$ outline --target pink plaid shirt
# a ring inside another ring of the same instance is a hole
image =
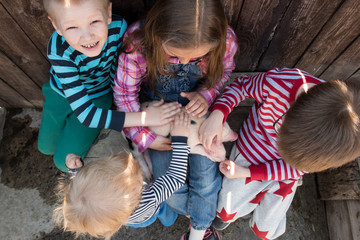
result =
[[[115,81],[114,92],[114,99],[118,111],[129,112],[140,112],[140,105],[138,97],[141,83],[148,80],[145,76],[146,72],[146,62],[145,57],[141,54],[142,50],[138,50],[130,54],[121,53],[119,57],[118,66],[114,81]],[[235,64],[233,59],[237,49],[236,35],[232,29],[228,26],[227,30],[226,51],[223,59],[224,69],[224,76],[212,89],[199,89],[198,92],[202,94],[206,99],[210,106],[219,94],[224,85],[229,79],[232,71],[235,67]],[[125,135],[129,138],[139,147],[139,151],[143,151],[156,139],[156,134],[145,127],[132,127],[123,129]],[[136,22],[130,26],[124,36],[124,40],[128,38],[132,33],[140,27],[140,22]],[[179,64],[180,62],[178,58],[174,57],[169,57],[169,63],[174,64]],[[200,66],[203,73],[206,73],[207,66],[206,61],[202,61]],[[130,51],[134,46],[130,46],[126,51]]]

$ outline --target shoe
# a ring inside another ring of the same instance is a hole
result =
[[[211,226],[207,229],[206,230],[203,239],[204,240],[220,240],[220,236],[216,229],[215,229]],[[188,231],[181,236],[180,240],[187,240],[189,239],[190,231],[189,229]]]
[[[230,224],[229,222],[225,222],[221,219],[222,218],[216,217],[212,223],[212,225],[215,229],[220,231],[226,229]]]

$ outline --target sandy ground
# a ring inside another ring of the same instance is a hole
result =
[[[71,233],[64,233],[61,229],[57,228],[51,220],[53,207],[56,201],[54,188],[61,173],[55,167],[50,156],[42,155],[37,149],[37,137],[42,111],[34,109],[7,109],[6,118],[0,150],[0,172],[1,176],[0,189],[0,239],[8,240],[47,239],[51,240],[62,239],[75,239]],[[324,203],[318,199],[316,175],[305,175],[303,185],[299,187],[292,205],[287,214],[287,232],[278,239],[300,240],[329,240],[325,214]],[[148,240],[157,239],[179,239],[182,233],[186,231],[189,225],[189,221],[185,216],[180,216],[172,227],[163,227],[158,221],[146,228],[140,229],[134,229],[124,226],[112,239],[144,239]],[[223,240],[248,239],[258,239],[249,228],[248,219],[240,219],[220,233]],[[101,152],[93,151],[89,153],[88,159],[99,157],[107,151],[106,147],[112,144],[121,149],[121,144],[124,144],[124,139],[120,139],[120,134],[109,131],[102,131],[95,145]],[[247,113],[248,109],[244,108],[238,108],[229,116],[230,125],[234,130],[239,128],[240,124]],[[78,239],[94,239],[87,235]],[[227,144],[227,150],[231,145]]]

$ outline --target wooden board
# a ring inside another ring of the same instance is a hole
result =
[[[309,1],[307,0],[297,0],[291,2],[279,26],[277,26],[273,40],[272,40],[257,69],[259,71],[266,71],[273,67],[281,67],[285,66],[289,67],[293,67],[309,45],[335,11],[342,1],[338,0]]]
[[[347,80],[352,81],[354,81],[360,83],[360,68],[359,70],[350,76]]]
[[[316,173],[317,177],[319,193],[322,200],[360,200],[360,173],[359,166],[357,161],[353,161],[339,168],[325,171],[324,172]]]
[[[1,78],[0,80],[0,93],[1,99],[5,100],[11,107],[18,108],[29,107],[33,108],[34,106],[16,91],[5,83]]]
[[[339,79],[344,80],[345,80],[351,77],[360,67],[360,35],[346,50],[346,51],[341,54],[325,71],[325,72],[320,75],[320,78],[327,80]]]
[[[12,106],[4,100],[0,98],[0,107],[4,107],[7,108]]]
[[[36,107],[42,107],[43,103],[43,95],[40,87],[35,84],[24,72],[20,69],[8,58],[0,51],[0,78],[5,79],[6,77],[10,77],[12,81],[7,81],[7,84],[17,91],[18,93],[30,102]],[[25,107],[27,106],[22,106]]]
[[[276,29],[286,9],[290,2],[290,0],[275,0],[245,0],[238,21],[235,31],[239,41],[239,52],[236,59],[236,71],[254,71],[258,65],[260,58],[266,49],[273,33],[273,30]]]
[[[13,17],[9,15],[5,8],[0,3],[0,50],[20,68],[30,77],[35,84],[41,87],[43,83],[49,81],[49,72],[50,64],[44,56],[23,31],[20,27],[15,21]],[[11,76],[9,76],[3,81],[11,82]]]
[[[346,0],[326,24],[320,33],[315,39],[296,65],[299,68],[309,72],[314,75],[318,76],[325,71],[328,67],[360,34],[360,0]],[[353,64],[355,68],[350,74],[354,72],[359,66],[359,61],[349,59],[351,65]],[[354,50],[359,52],[359,46],[354,46],[358,48]],[[360,56],[358,53],[357,57],[359,60]]]
[[[1,0],[2,3],[7,12],[12,16],[16,19],[14,19],[24,32],[31,40],[40,51],[46,59],[46,51],[49,39],[54,30],[50,21],[47,14],[43,8],[42,0],[15,0],[17,1],[9,0]]]
[[[356,240],[360,239],[360,200],[348,200],[344,201],[325,201],[326,207],[326,212],[329,232],[329,236],[330,240]]]
[[[244,0],[239,0],[235,1],[231,0],[222,0],[222,2],[224,9],[225,13],[227,16],[229,24],[234,30],[237,28],[237,25],[241,10]]]

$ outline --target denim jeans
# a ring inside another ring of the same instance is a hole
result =
[[[188,182],[171,196],[166,202],[169,206],[179,214],[190,216],[190,221],[193,228],[197,230],[204,230],[210,226],[216,215],[217,200],[221,185],[221,177],[218,168],[218,163],[212,161],[204,156],[194,154],[190,154],[189,159]],[[187,64],[171,64],[168,71],[175,74],[169,75],[164,75],[158,74],[158,79],[155,83],[155,90],[167,101],[176,101],[180,103],[184,106],[190,101],[180,96],[180,92],[191,92],[195,91],[199,80],[202,76],[202,72],[200,68],[197,64],[199,62],[191,62]],[[150,154],[153,170],[153,177],[156,179],[165,174],[169,166],[172,155],[172,151],[158,151],[150,149]],[[148,100],[160,100],[160,96],[151,89],[145,87],[145,93]]]
[[[203,230],[209,227],[216,215],[216,212],[218,193],[221,187],[221,176],[218,167],[218,163],[212,161],[206,157],[196,154],[190,154],[189,159],[188,182],[181,188],[173,194],[170,198],[166,200],[166,203],[179,214],[190,216],[191,227],[197,230]],[[150,149],[150,156],[153,168],[153,176],[155,180],[166,173],[170,163],[172,151],[159,151]]]

